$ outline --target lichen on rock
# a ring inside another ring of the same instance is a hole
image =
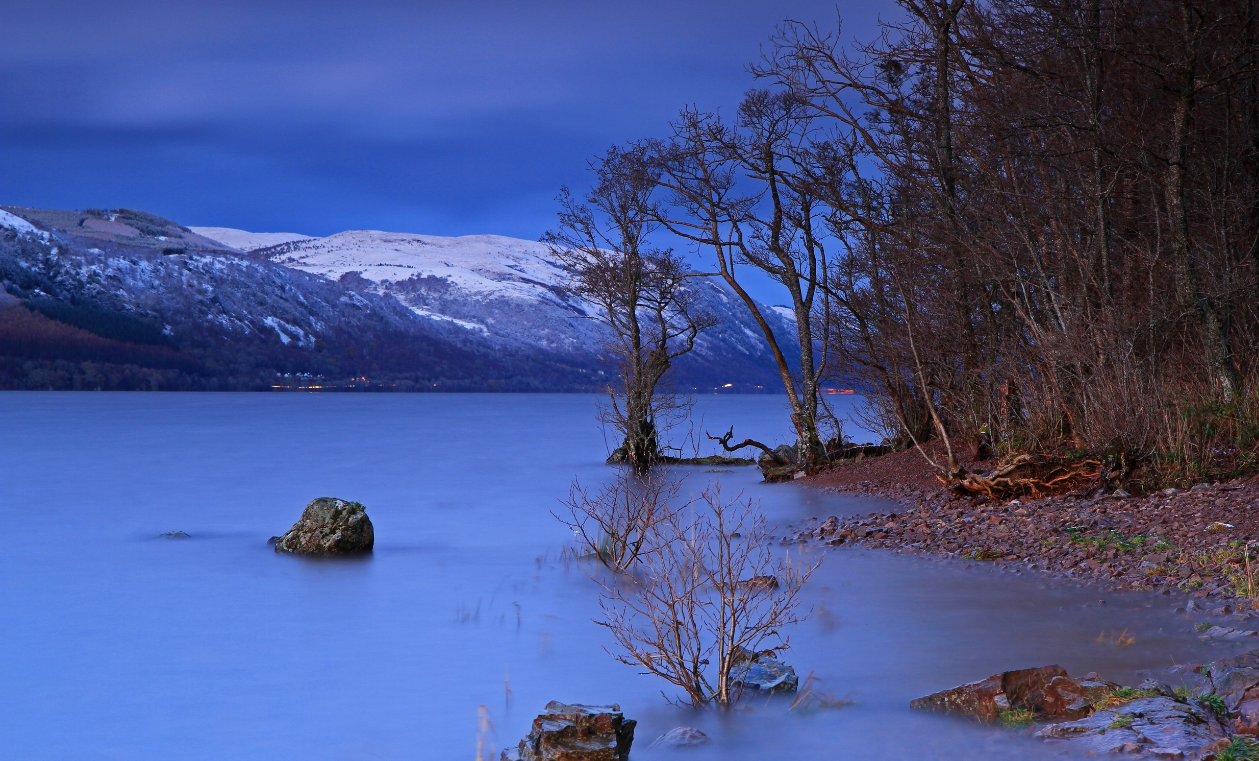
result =
[[[371,552],[374,545],[374,530],[362,504],[336,498],[322,497],[309,502],[299,521],[275,542],[275,551],[281,553],[328,555],[337,554],[357,554]]]

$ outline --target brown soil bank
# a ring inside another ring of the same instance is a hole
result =
[[[1019,564],[1071,577],[1097,580],[1120,589],[1154,589],[1175,588],[1205,596],[1259,598],[1259,474],[1218,484],[1200,484],[1185,491],[1170,489],[1141,498],[1087,498],[1071,495],[1003,502],[958,497],[943,490],[918,451],[910,450],[846,464],[801,480],[813,486],[894,499],[907,508],[901,512],[832,519],[800,535],[834,544],[852,543],[960,558]]]

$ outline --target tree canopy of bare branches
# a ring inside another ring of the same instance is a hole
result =
[[[812,188],[832,246],[827,292],[832,376],[863,389],[906,444],[939,435],[949,446],[941,476],[954,483],[968,476],[954,455],[958,440],[982,438],[1013,454],[1055,447],[1100,454],[1108,449],[1186,473],[1253,463],[1259,436],[1256,348],[1259,343],[1259,52],[1254,3],[1203,0],[901,0],[904,16],[871,42],[844,45],[838,28],[789,21],[779,29],[753,73],[792,99],[815,130]]]

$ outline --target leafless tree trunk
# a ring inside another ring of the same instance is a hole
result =
[[[606,354],[618,373],[618,384],[610,388],[609,420],[622,436],[626,460],[637,473],[646,473],[660,458],[660,428],[664,418],[677,407],[676,399],[658,394],[658,387],[675,359],[691,350],[699,333],[714,324],[713,317],[695,311],[692,292],[687,289],[688,268],[671,250],[652,247],[649,238],[656,225],[651,214],[651,196],[658,178],[640,150],[611,149],[594,163],[595,185],[580,202],[565,187],[559,198],[561,206],[559,227],[542,238],[570,272],[568,288],[599,308],[598,317],[613,335]]]
[[[829,320],[826,253],[818,227],[821,205],[812,190],[810,177],[814,172],[809,120],[801,104],[788,94],[754,90],[746,94],[734,124],[726,124],[718,116],[685,109],[674,124],[673,138],[666,142],[646,142],[661,170],[660,185],[668,191],[667,202],[655,205],[656,218],[672,232],[695,243],[714,258],[715,276],[721,277],[741,299],[760,328],[772,354],[792,409],[791,420],[797,436],[800,465],[809,470],[827,462],[819,415],[819,386],[828,369],[825,339]],[[784,286],[790,298],[800,349],[797,369],[782,351],[779,341],[741,281],[737,270],[750,265]]]

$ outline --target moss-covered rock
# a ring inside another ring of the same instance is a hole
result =
[[[356,554],[370,552],[374,545],[374,530],[362,504],[324,496],[311,501],[306,507],[299,521],[275,542],[275,551],[299,554]]]

